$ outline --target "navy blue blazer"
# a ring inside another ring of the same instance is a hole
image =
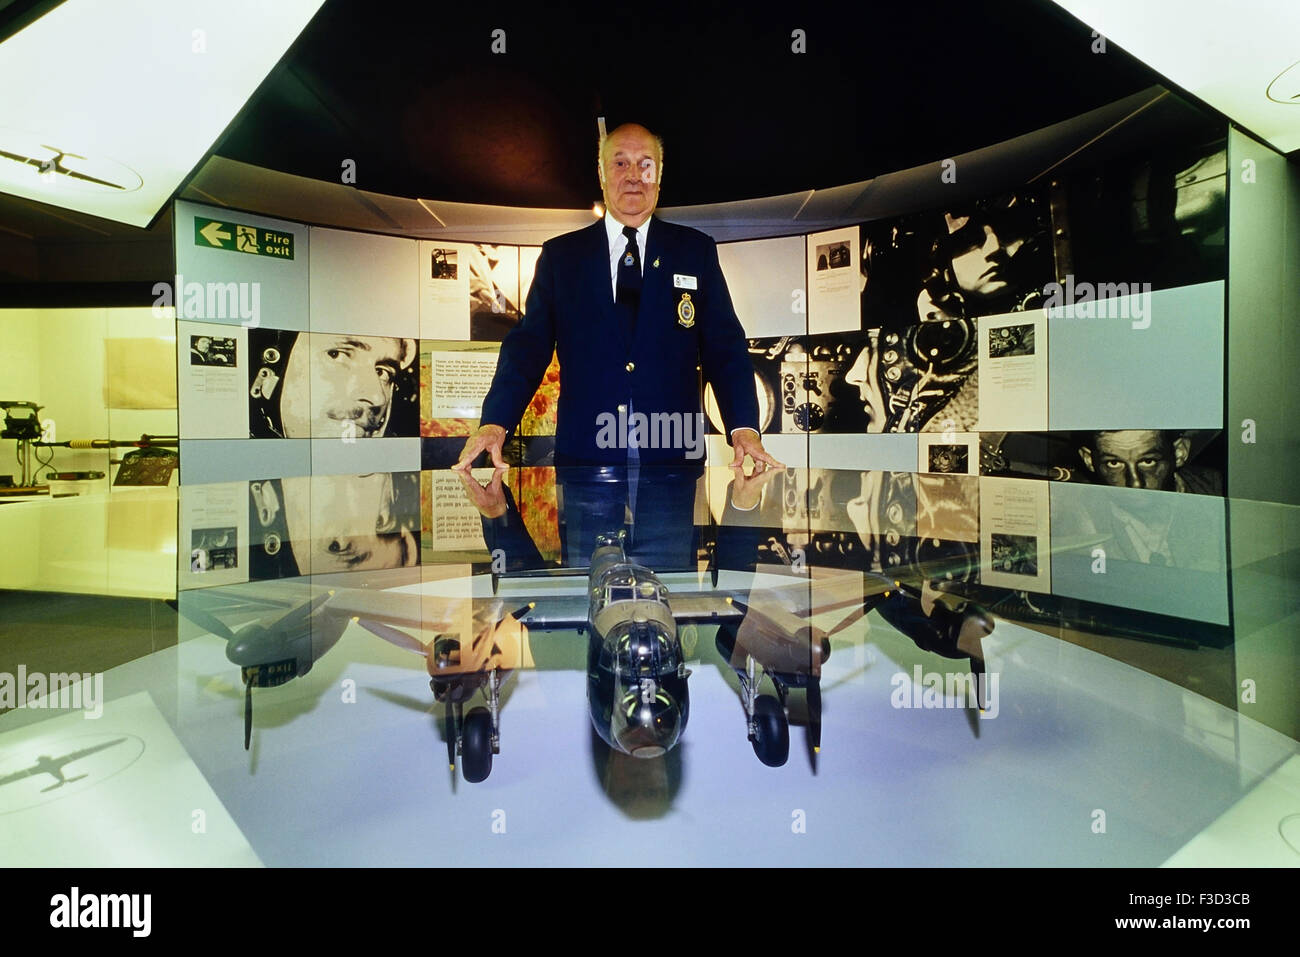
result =
[[[494,379],[483,405],[481,424],[497,424],[513,432],[556,350],[560,367],[556,454],[572,461],[618,464],[627,462],[626,448],[601,448],[601,425],[628,418],[628,407],[649,417],[663,413],[693,417],[702,410],[699,371],[712,386],[729,434],[738,427],[758,428],[757,399],[745,335],[735,311],[721,270],[714,241],[700,231],[651,218],[643,259],[643,285],[635,328],[630,329],[613,301],[607,230],[602,220],[544,243],[522,318],[503,341]],[[674,462],[692,457],[684,448],[643,448],[640,453],[642,463]]]

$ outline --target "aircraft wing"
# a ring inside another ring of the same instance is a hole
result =
[[[95,753],[121,743],[127,739],[123,737],[107,742],[74,751],[60,757],[51,763],[59,768]],[[4,776],[0,778],[0,786],[15,782],[35,775],[52,773],[38,764]]]
[[[59,170],[66,175],[79,180],[93,183],[107,187],[115,188],[121,190],[125,188],[122,185],[94,177],[90,175],[63,167]]]
[[[37,766],[33,766],[7,775],[0,778],[0,786],[15,782],[34,775],[47,773]]]
[[[61,765],[65,765],[125,741],[125,737],[97,745],[75,751],[67,755],[60,756],[57,762]]]

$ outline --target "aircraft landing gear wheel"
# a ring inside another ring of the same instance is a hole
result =
[[[755,754],[763,764],[769,767],[781,767],[788,761],[790,740],[788,721],[777,698],[770,695],[761,695],[755,700],[754,717],[756,733],[751,742]]]
[[[483,708],[475,708],[466,716],[462,731],[461,756],[461,766],[465,780],[471,783],[480,783],[490,775],[492,764],[492,755],[491,742],[492,724],[490,712]]]

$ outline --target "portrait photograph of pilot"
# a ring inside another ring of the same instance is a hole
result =
[[[937,431],[975,431],[978,427],[978,364],[977,317],[1036,309],[1043,301],[1042,287],[1054,279],[1047,204],[1031,190],[966,203],[944,210],[869,223],[861,227],[862,260],[860,264],[862,332],[834,337],[835,349],[848,354],[837,356],[830,381],[825,431],[881,433]],[[1010,349],[1032,349],[1032,334],[1007,345]]]
[[[1204,437],[1198,433],[1155,429],[1080,432],[1076,436],[1077,454],[1083,466],[1082,477],[1095,484],[1121,487],[1215,495],[1223,495],[1222,470],[1207,464],[1193,463],[1194,452],[1198,452],[1206,445]]]
[[[380,437],[416,437],[419,433],[417,339],[361,336],[329,333],[301,333],[256,329],[249,332],[250,435],[255,438],[341,438],[347,440]]]
[[[1041,305],[1043,285],[1055,279],[1049,241],[1050,221],[1045,204],[1034,193],[1001,195],[943,212],[941,225],[937,216],[929,229],[929,265],[915,303],[921,322],[951,317],[967,318],[1023,311]]]
[[[250,575],[255,581],[308,575],[405,567],[418,565],[421,522],[419,472],[381,472],[352,476],[300,476],[249,482],[250,532]]]

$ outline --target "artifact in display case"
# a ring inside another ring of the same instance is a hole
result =
[[[487,488],[467,479],[463,493],[480,514],[493,565],[492,597],[475,598],[468,584],[436,596],[411,590],[423,580],[419,568],[359,566],[355,586],[330,565],[326,588],[310,577],[186,591],[179,611],[226,642],[226,658],[240,667],[245,687],[245,737],[250,740],[253,688],[272,688],[308,673],[315,661],[335,647],[349,623],[423,657],[435,703],[440,704],[449,766],[471,784],[485,780],[500,749],[507,688],[519,671],[549,667],[585,668],[589,719],[605,761],[664,759],[680,742],[689,718],[688,662],[695,657],[736,675],[747,739],[760,763],[773,768],[788,763],[791,725],[805,726],[809,760],[815,770],[821,745],[822,673],[834,636],[874,610],[921,648],[952,658],[969,658],[976,706],[984,705],[982,638],[993,629],[990,616],[953,591],[937,562],[917,571],[761,565],[762,512],[736,506],[734,486],[705,556],[709,572],[702,574],[695,542],[695,476],[664,478],[669,494],[647,482],[629,496],[628,484],[604,470],[550,478],[563,490],[562,539],[592,544],[588,559],[566,563],[543,557],[497,472]],[[227,561],[231,528],[199,528],[211,562]],[[698,631],[717,626],[716,656],[697,650]],[[273,519],[276,509],[261,487],[253,499]],[[840,622],[826,630],[810,619],[829,612]],[[685,507],[676,511],[663,507],[666,494],[680,497]],[[631,497],[633,521],[620,526],[608,516],[625,516]],[[586,635],[580,652],[564,632]]]

